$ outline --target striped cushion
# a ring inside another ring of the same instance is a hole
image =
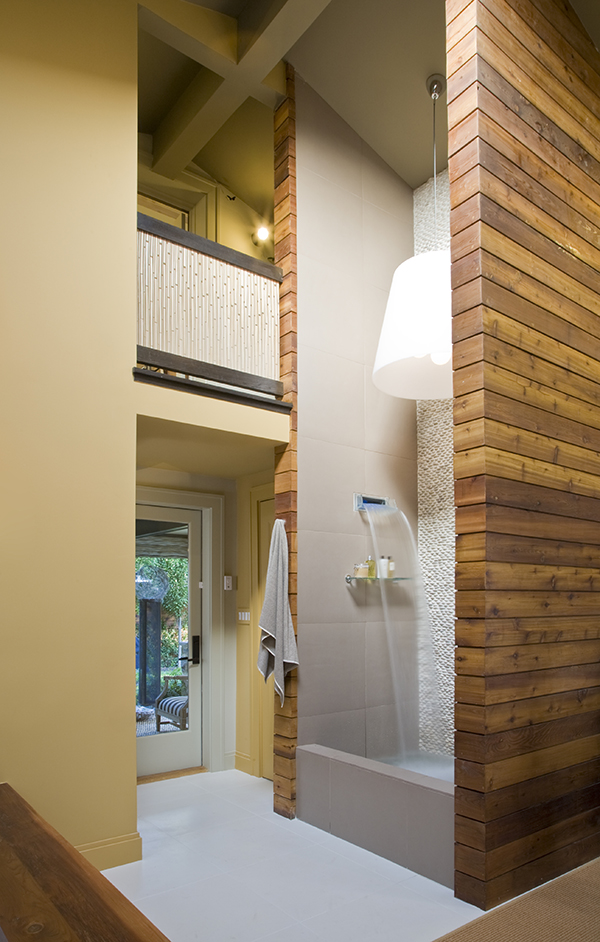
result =
[[[163,699],[158,702],[157,707],[162,711],[167,712],[175,716],[181,716],[187,706],[188,700],[188,696],[181,696],[177,697],[168,697]]]

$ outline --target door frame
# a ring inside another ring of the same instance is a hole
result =
[[[202,666],[189,664],[188,675],[188,721],[185,728],[169,735],[152,735],[136,738],[136,763],[138,776],[158,774],[202,765],[203,751],[202,726]],[[202,578],[202,553],[203,511],[199,509],[136,504],[136,520],[143,519],[169,522],[186,526],[187,534],[189,620],[189,636],[201,634],[203,621],[202,599],[199,593],[194,593],[193,588]]]
[[[136,490],[136,504],[151,507],[202,511],[202,610],[201,662],[202,702],[202,748],[203,766],[212,772],[226,769],[225,758],[225,633],[223,588],[224,566],[224,496],[158,487],[138,486]]]
[[[262,598],[259,598],[259,506],[261,502],[274,499],[274,482],[269,482],[250,488],[251,526],[251,562],[250,583],[251,591],[250,614],[250,627],[253,639],[251,673],[251,722],[250,749],[252,774],[262,777],[266,771],[262,752],[269,745],[264,742],[265,712],[269,711],[274,718],[274,706],[273,677],[266,683],[256,667],[260,638],[259,622],[262,606]],[[271,742],[271,753],[273,750],[273,742]]]

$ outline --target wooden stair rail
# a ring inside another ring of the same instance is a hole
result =
[[[0,927],[9,942],[24,942],[28,940],[62,940],[68,942],[168,942],[167,938],[66,840],[36,813],[34,809],[6,782],[0,785]]]

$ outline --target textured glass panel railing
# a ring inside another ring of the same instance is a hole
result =
[[[275,380],[279,380],[279,284],[276,280],[145,231],[138,230],[138,345]]]

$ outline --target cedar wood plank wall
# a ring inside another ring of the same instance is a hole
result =
[[[280,292],[281,380],[284,385],[284,400],[292,402],[290,444],[275,449],[275,517],[285,521],[289,547],[289,598],[295,632],[297,629],[297,292],[295,88],[293,67],[287,64],[286,97],[275,113],[275,201],[274,214],[275,264],[283,269],[283,281]],[[297,708],[297,674],[295,670],[286,677],[284,706],[280,706],[279,696],[275,695],[274,746],[274,811],[291,819],[295,816],[296,778]]]
[[[457,540],[456,821],[456,890],[459,897],[486,909],[600,855],[600,241],[600,58],[566,0],[447,0],[448,77],[455,389],[455,469]]]

